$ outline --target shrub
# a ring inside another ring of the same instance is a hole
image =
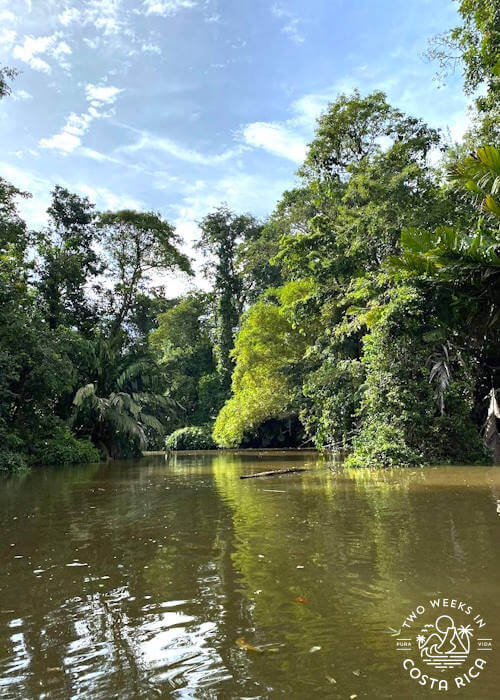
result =
[[[166,448],[172,450],[199,450],[216,449],[216,444],[212,438],[210,429],[206,427],[192,426],[179,429],[175,431],[166,438]]]
[[[10,451],[0,452],[0,474],[5,474],[18,473],[29,470],[29,467],[21,454]]]
[[[89,440],[76,438],[67,427],[58,427],[50,437],[35,444],[34,449],[34,461],[39,464],[50,465],[76,463],[87,463],[100,461],[100,456],[98,451]]]
[[[371,426],[354,442],[354,452],[346,458],[345,463],[346,467],[369,468],[383,467],[387,468],[402,467],[413,467],[423,464],[423,456],[406,443],[403,430],[385,424],[375,427]]]

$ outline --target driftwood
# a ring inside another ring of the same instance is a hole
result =
[[[277,470],[273,470],[244,475],[240,475],[240,479],[247,479],[272,476],[299,472],[310,471],[306,468],[299,467],[295,468],[290,468]]]

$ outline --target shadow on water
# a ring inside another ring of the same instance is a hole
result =
[[[436,596],[467,600],[488,619],[490,635],[500,641],[500,607],[498,603],[500,469],[480,467],[449,467],[378,472],[329,469],[323,459],[312,451],[257,451],[177,454],[169,461],[154,455],[133,462],[38,470],[22,478],[5,481],[0,492],[0,547],[3,565],[0,574],[0,694],[2,698],[131,697],[307,697],[412,698],[436,693],[420,688],[402,669],[391,632],[417,604]],[[461,697],[495,698],[500,678],[498,666],[491,662],[474,684],[460,692]],[[298,465],[310,467],[308,472],[264,479],[240,480],[239,474]]]

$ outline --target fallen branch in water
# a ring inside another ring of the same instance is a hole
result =
[[[310,471],[305,468],[296,467],[298,468],[290,468],[278,470],[274,470],[255,473],[254,474],[240,475],[240,479],[246,479],[271,476],[278,475],[301,472]]]

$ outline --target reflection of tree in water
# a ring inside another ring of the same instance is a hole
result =
[[[461,589],[465,598],[471,593],[468,581],[472,573],[490,565],[495,570],[495,531],[484,519],[485,482],[484,475],[465,490],[460,470],[341,471],[335,475],[320,469],[314,475],[290,476],[261,483],[235,480],[221,457],[213,463],[215,478],[222,498],[232,504],[236,543],[233,559],[251,601],[254,633],[250,643],[284,642],[292,655],[303,658],[309,649],[319,646],[328,651],[328,660],[321,663],[320,654],[308,657],[303,674],[305,687],[313,678],[325,673],[348,680],[353,661],[368,668],[387,685],[387,673],[380,660],[387,654],[387,639],[384,635],[390,625],[401,624],[410,606],[435,592],[437,586],[453,585],[454,596]],[[277,679],[277,662],[267,680],[286,688],[286,667],[282,668],[283,678]],[[296,596],[307,597],[308,605],[293,605]]]
[[[97,696],[145,697],[189,687],[195,696],[203,698],[206,686],[222,696],[266,696],[274,688],[291,695],[306,695],[322,678],[335,677],[340,687],[353,689],[353,671],[360,667],[389,692],[397,680],[388,670],[387,638],[382,632],[401,621],[413,604],[451,584],[455,595],[469,598],[472,583],[478,609],[484,597],[494,597],[497,518],[484,507],[498,481],[492,470],[467,471],[467,488],[460,470],[421,470],[398,472],[332,472],[322,467],[309,474],[244,481],[237,478],[243,461],[257,471],[272,463],[270,456],[220,454],[197,457],[175,457],[169,464],[157,459],[134,464],[52,470],[27,476],[20,490],[13,485],[0,494],[0,541],[7,551],[1,609],[15,611],[9,617],[22,617],[20,650],[14,655],[11,635],[0,631],[1,657],[27,665],[17,688],[20,696],[92,694]],[[235,646],[240,636],[252,645],[281,645],[277,654],[253,654]],[[275,457],[281,468],[297,462],[295,455]],[[15,543],[24,559],[14,561],[9,543]],[[307,599],[307,604],[293,603],[298,596]]]

